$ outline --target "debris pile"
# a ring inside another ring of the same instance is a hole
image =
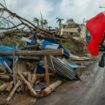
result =
[[[13,96],[15,92],[29,92],[29,94],[35,97],[40,97],[45,96],[51,93],[55,88],[59,86],[62,82],[61,80],[57,80],[57,81],[51,84],[50,78],[50,74],[51,75],[57,74],[63,77],[65,77],[71,80],[76,79],[77,79],[77,77],[76,73],[67,61],[62,60],[58,57],[70,57],[70,53],[67,49],[63,48],[60,44],[54,43],[53,43],[50,41],[43,39],[44,40],[40,40],[34,37],[35,33],[33,36],[32,40],[24,37],[21,38],[25,46],[24,48],[5,46],[0,46],[0,79],[4,81],[5,81],[0,87],[0,91],[6,91],[10,92],[6,100],[9,101]],[[41,86],[42,84],[43,82],[43,86]],[[33,40],[33,38],[34,38],[36,39]]]
[[[80,33],[81,29],[79,24],[75,23],[73,19],[68,19],[66,22],[61,25],[61,35],[62,35],[66,38],[70,38],[73,37],[71,38],[76,37],[80,37]]]
[[[2,83],[0,86],[0,92],[5,91],[9,92],[8,93],[6,100],[8,102],[13,98],[15,93],[20,93],[27,94],[33,97],[38,98],[45,96],[47,96],[53,91],[60,85],[62,84],[63,80],[62,78],[62,81],[59,77],[68,79],[70,80],[79,79],[79,76],[75,69],[82,67],[81,66],[74,63],[70,63],[65,59],[62,58],[69,58],[72,56],[72,59],[79,60],[90,60],[87,58],[80,58],[71,54],[69,50],[62,46],[61,41],[66,39],[53,33],[49,32],[51,31],[44,30],[38,27],[37,27],[27,20],[21,17],[7,9],[6,7],[1,4],[0,4],[2,8],[0,8],[0,11],[6,12],[15,18],[17,18],[21,23],[10,28],[6,28],[4,29],[9,29],[18,27],[21,25],[28,27],[30,31],[25,33],[28,33],[29,35],[28,37],[20,36],[20,33],[18,37],[20,41],[16,45],[10,46],[0,46],[0,81],[2,81]],[[55,79],[56,76],[56,80],[53,79]],[[52,77],[53,77],[55,78],[51,78]]]

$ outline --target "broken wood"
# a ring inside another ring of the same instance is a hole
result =
[[[10,22],[13,26],[5,28],[6,27],[1,27],[2,30],[3,28],[9,30],[7,29],[12,29],[13,27],[13,29],[17,28],[17,30],[19,26],[23,26],[23,30],[24,28],[24,26],[28,28],[31,32],[34,31],[36,31],[43,34],[43,31],[47,37],[51,37],[49,36],[54,35],[54,37],[60,39],[58,40],[66,39],[63,37],[58,35],[54,32],[49,31],[36,26],[31,22],[30,21],[26,19],[11,11],[6,7],[2,4],[0,2],[1,9],[0,7],[0,12],[7,13],[9,16],[10,18],[10,16],[15,18],[18,19],[19,23],[15,25],[13,22],[8,19],[3,17],[4,20],[8,21],[9,24]]]
[[[32,83],[31,82],[31,76],[32,76],[30,72],[29,71],[27,78],[28,82]]]
[[[7,88],[8,84],[9,83],[2,83],[4,84],[0,85],[0,92],[5,90]]]
[[[21,85],[21,81],[19,79],[18,81],[13,89],[9,95],[6,100],[9,101],[10,101],[10,100],[13,96],[17,88]]]
[[[38,48],[39,45],[37,44],[35,45],[25,46],[22,48],[21,49],[21,50],[30,49],[28,48],[34,49]]]
[[[5,73],[6,71],[5,67],[1,65],[0,66],[0,73]]]
[[[34,73],[32,74],[36,75],[37,78],[43,77],[41,78],[45,77],[45,74],[42,74]],[[27,74],[30,72],[22,72],[22,73],[25,77],[29,75]],[[54,74],[53,73],[49,73],[49,76],[53,76]]]
[[[10,84],[12,83],[10,82],[6,82],[8,83],[2,83],[4,84],[0,85],[0,92],[6,90],[6,89],[9,85]]]
[[[10,81],[11,79],[12,78],[8,75],[4,74],[0,74],[0,79],[6,81]]]
[[[6,89],[6,91],[10,92],[13,86],[13,82],[12,80],[9,84],[8,82],[8,85]]]
[[[45,71],[45,79],[47,83],[48,86],[50,83],[49,73],[48,68],[47,56],[44,57],[44,61],[45,65],[44,63]]]
[[[29,82],[26,80],[21,72],[18,72],[18,74],[20,77],[20,78],[24,83],[25,84],[26,84],[31,93],[36,97],[37,97],[37,93],[35,91],[32,87],[30,83],[31,82]]]
[[[0,55],[11,56],[44,56],[48,55],[46,56],[51,55],[58,56],[59,55],[63,55],[64,52],[63,49],[59,49],[57,50],[47,50],[33,51],[25,51],[21,50],[23,51],[20,50],[11,52],[4,51],[0,51]]]
[[[31,81],[32,87],[34,85],[37,79],[36,73],[35,73],[33,74],[32,75]]]
[[[60,85],[61,85],[62,81],[60,80],[57,81],[49,86],[45,89],[42,91],[42,96],[47,96],[53,91]]]

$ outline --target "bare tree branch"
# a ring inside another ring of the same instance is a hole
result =
[[[47,36],[50,36],[54,34],[56,38],[61,39],[59,38],[63,38],[59,36],[54,33],[51,32],[40,28],[36,26],[31,22],[26,19],[11,11],[6,7],[2,4],[0,2],[0,6],[3,8],[0,8],[0,11],[4,11],[11,15],[12,16],[16,18],[23,24],[29,28],[31,30],[33,30],[38,32],[42,32],[46,33]]]
[[[1,30],[8,30],[16,28],[24,24],[21,23],[17,25],[9,28],[0,27]]]

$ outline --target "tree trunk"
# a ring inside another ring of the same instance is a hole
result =
[[[13,56],[39,56],[52,55],[56,56],[61,55],[63,55],[64,52],[63,49],[60,49],[56,50],[47,50],[33,51],[25,51],[21,50],[23,51],[19,50],[21,51],[17,50],[19,51],[8,52],[4,51],[0,51],[0,55]]]

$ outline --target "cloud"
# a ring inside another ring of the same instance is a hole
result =
[[[83,17],[84,18],[88,19],[92,17],[98,13],[102,11],[102,9],[98,9],[100,8],[98,7],[102,5],[105,4],[105,1],[101,0],[91,0],[93,1],[89,0],[62,0],[61,5],[60,3],[59,8],[61,15],[65,17],[66,18],[74,18],[77,22],[81,23],[83,21]]]
[[[7,0],[6,3],[7,3],[7,7],[11,10],[24,17],[28,19],[32,19],[34,17],[40,17],[40,11],[44,17],[47,18],[48,18],[51,11],[53,11],[53,6],[52,2],[49,2],[49,0],[13,0],[11,3],[11,0]]]
[[[83,20],[84,17],[86,20],[92,17],[98,13],[104,10],[105,10],[105,9],[100,9],[99,6],[105,6],[102,4],[105,4],[105,0],[11,0],[13,1],[9,0],[5,0],[8,8],[13,11],[22,16],[30,20],[32,20],[33,17],[37,17],[40,18],[40,12],[42,13],[43,17],[47,19],[50,25],[55,26],[57,26],[56,19],[56,17],[58,17],[66,19],[72,18],[77,22],[81,23]],[[4,3],[3,2],[3,0],[0,0],[0,2]]]

